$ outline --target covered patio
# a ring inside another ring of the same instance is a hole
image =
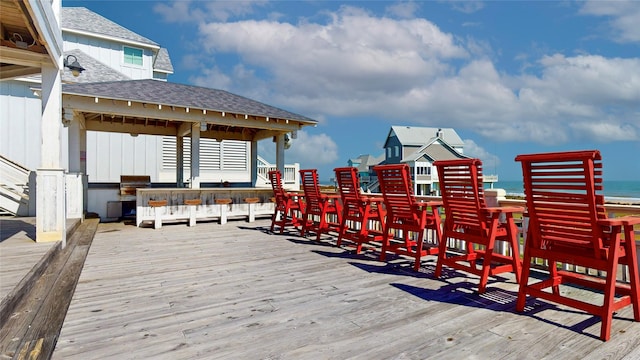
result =
[[[176,175],[174,186],[167,187],[166,194],[159,194],[157,185],[153,196],[168,200],[170,206],[180,206],[184,204],[171,203],[172,193],[177,189],[200,189],[202,184],[200,167],[201,139],[214,139],[218,142],[229,140],[250,142],[250,188],[255,188],[258,177],[258,140],[273,139],[276,146],[276,167],[284,171],[284,153],[287,137],[294,137],[302,127],[317,124],[312,119],[221,90],[212,89],[153,80],[128,80],[110,82],[67,84],[63,86],[63,122],[69,129],[69,172],[84,175],[84,199],[83,209],[87,211],[87,131],[94,131],[129,134],[135,137],[141,134],[176,137],[176,151],[175,155]],[[184,178],[184,137],[190,137],[190,164],[189,179]],[[153,219],[153,209],[138,200],[137,209],[145,214],[144,219]],[[215,208],[199,211],[199,214],[220,214]],[[98,202],[117,201],[113,198],[99,198]],[[175,218],[183,218],[188,215],[183,211]],[[265,196],[255,194],[263,204]],[[70,203],[79,201],[72,197]]]

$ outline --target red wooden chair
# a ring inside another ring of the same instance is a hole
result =
[[[274,232],[275,225],[280,227],[280,233],[283,233],[285,226],[301,227],[303,218],[304,206],[299,195],[285,191],[282,184],[281,174],[279,170],[273,170],[268,173],[274,193],[275,203],[275,210],[272,217],[271,232]]]
[[[602,165],[599,150],[520,155],[515,158],[522,163],[527,212],[530,218],[528,235],[524,253],[523,276],[519,291],[516,310],[524,311],[527,294],[575,308],[600,317],[602,321],[600,338],[605,341],[609,339],[613,312],[629,305],[633,305],[634,321],[640,321],[639,301],[640,297],[637,260],[633,229],[634,224],[640,224],[640,217],[607,218],[602,192]],[[560,294],[559,286],[564,283],[573,283],[605,293],[602,305],[585,302],[576,298]],[[550,278],[528,285],[532,258],[547,259]],[[558,269],[558,264],[581,266],[606,272],[606,279]],[[620,283],[616,280],[618,264],[628,265],[631,284]],[[624,240],[620,237],[624,231]]]
[[[310,230],[316,232],[317,240],[320,240],[321,234],[331,231],[338,233],[341,221],[342,213],[338,195],[329,195],[321,193],[318,180],[317,169],[307,169],[305,170],[300,170],[301,179],[306,206],[301,234],[302,237]]]
[[[410,170],[408,164],[391,164],[374,166],[377,175],[384,201],[385,208],[387,213],[385,224],[380,260],[385,261],[387,252],[414,257],[414,270],[419,270],[422,256],[437,254],[438,248],[434,246],[424,246],[424,234],[427,229],[433,230],[433,240],[439,241],[441,237],[441,226],[438,208],[442,203],[436,202],[420,202],[415,199],[411,182]]]
[[[364,243],[371,242],[381,242],[383,238],[385,211],[382,204],[383,198],[361,195],[357,169],[353,167],[342,167],[334,169],[341,197],[343,210],[342,217],[337,245],[340,246],[343,239],[347,239],[356,244],[356,253],[360,253]]]
[[[435,274],[438,278],[441,274],[443,265],[468,272],[480,276],[478,292],[484,294],[489,276],[505,272],[514,272],[519,283],[521,272],[521,262],[519,254],[518,233],[513,216],[514,212],[524,212],[522,207],[488,207],[485,202],[482,175],[482,162],[478,159],[458,159],[433,162],[438,171],[440,188],[445,211],[445,218],[443,239],[440,246]],[[455,250],[455,253],[447,252],[447,243],[452,240],[465,242],[464,250]],[[510,254],[502,254],[496,251],[496,241],[504,241],[510,246]],[[505,219],[504,223],[499,220],[503,214]]]

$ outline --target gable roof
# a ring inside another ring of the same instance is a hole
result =
[[[63,31],[79,32],[83,33],[92,34],[99,37],[114,38],[134,42],[140,45],[146,45],[149,47],[158,48],[159,44],[128,29],[84,7],[62,7],[61,12],[61,27]]]
[[[374,166],[380,164],[385,158],[384,154],[377,157],[368,154],[364,154],[359,156],[351,161],[358,164],[357,168],[359,172],[367,172],[370,166]]]
[[[158,52],[154,60],[153,69],[155,71],[157,71],[169,73],[173,73],[174,70],[170,59],[169,54],[167,49],[161,47]]]
[[[388,140],[391,136],[395,135],[403,146],[422,146],[432,139],[437,137],[438,131],[442,131],[442,137],[451,147],[460,147],[464,146],[464,143],[457,133],[453,128],[420,127],[402,126],[392,126],[387,137],[384,147],[386,147]]]
[[[180,107],[241,114],[278,119],[294,120],[312,123],[316,123],[316,121],[301,115],[290,112],[222,90],[194,86],[149,79],[138,80],[116,81],[93,83],[63,84],[62,94],[104,98],[113,100],[134,101],[149,104]]]
[[[64,67],[62,75],[62,81],[65,83],[77,83],[98,82],[115,81],[130,80],[130,78],[97,60],[78,49],[67,51],[65,51],[64,56],[65,58],[70,55],[74,56],[85,70],[78,77],[74,77],[71,72],[67,67]]]
[[[435,138],[413,153],[402,159],[402,162],[418,161],[422,157],[424,157],[431,162],[439,160],[452,160],[465,158],[469,158],[469,157],[458,152],[445,141],[442,139]]]

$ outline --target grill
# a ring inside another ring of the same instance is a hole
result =
[[[120,201],[134,201],[136,198],[136,190],[139,188],[151,188],[150,176],[142,175],[121,175],[120,180]]]

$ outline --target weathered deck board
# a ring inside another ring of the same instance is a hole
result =
[[[517,287],[512,277],[490,281],[486,295],[475,294],[478,278],[450,270],[442,280],[434,279],[435,258],[427,258],[419,274],[411,270],[412,260],[394,259],[382,264],[373,253],[356,255],[339,248],[299,237],[295,234],[273,235],[264,232],[270,224],[268,219],[249,224],[240,220],[226,224],[206,223],[190,228],[182,224],[168,225],[159,230],[129,226],[117,223],[101,224],[91,247],[70,307],[53,358],[58,359],[118,358],[221,359],[342,359],[346,358],[529,359],[551,358],[556,359],[608,358],[616,359],[639,354],[640,324],[632,322],[630,308],[620,311],[612,325],[612,339],[605,344],[598,339],[600,322],[588,315],[541,301],[529,300],[529,307],[536,310],[521,314],[514,312]]]

